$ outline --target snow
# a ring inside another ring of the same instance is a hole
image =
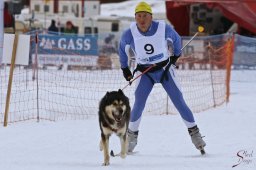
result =
[[[186,128],[179,115],[144,115],[140,127],[139,142],[136,148],[137,153],[133,155],[128,155],[125,160],[118,157],[110,158],[110,166],[106,167],[100,166],[103,162],[103,153],[99,151],[100,132],[97,118],[92,118],[85,120],[60,121],[54,122],[43,121],[38,123],[34,121],[29,121],[11,124],[6,128],[0,126],[0,161],[1,169],[6,170],[67,170],[71,169],[82,170],[90,169],[137,170],[168,170],[172,169],[179,170],[199,170],[197,169],[217,170],[238,169],[236,170],[252,169],[256,169],[256,162],[255,155],[256,147],[255,143],[256,139],[256,108],[255,103],[256,85],[256,71],[232,71],[231,90],[230,102],[228,104],[199,113],[194,114],[195,118],[207,144],[206,149],[207,154],[202,156],[199,151],[195,149],[191,141]],[[114,134],[110,139],[110,149],[117,153],[120,148],[119,140]],[[233,169],[231,166],[241,163]]]

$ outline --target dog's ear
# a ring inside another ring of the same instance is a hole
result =
[[[106,92],[106,93],[103,98],[104,99],[101,99],[106,101],[107,100],[110,93],[111,92]]]
[[[119,88],[118,93],[123,94],[124,94],[122,90],[120,89]]]
[[[105,98],[107,98],[109,96],[110,92],[106,92]]]

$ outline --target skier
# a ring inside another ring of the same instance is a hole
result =
[[[204,148],[206,145],[200,133],[191,111],[185,102],[180,88],[177,83],[175,72],[175,64],[181,53],[181,39],[177,32],[169,25],[162,21],[156,21],[152,19],[152,10],[150,5],[145,2],[139,2],[135,9],[135,22],[132,23],[128,29],[123,32],[119,46],[119,52],[121,68],[123,72],[124,78],[128,81],[132,80],[133,76],[128,66],[128,55],[129,47],[134,52],[136,60],[137,66],[134,72],[142,72],[154,65],[148,72],[144,74],[136,81],[137,83],[135,93],[135,102],[132,109],[128,132],[128,152],[132,152],[137,144],[140,121],[145,105],[147,99],[155,83],[161,83],[163,87],[179,112],[184,122],[188,129],[192,141],[196,148],[200,150],[203,155],[205,153]],[[170,53],[169,47],[173,47],[173,54]]]

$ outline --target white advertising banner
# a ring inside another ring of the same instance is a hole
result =
[[[30,35],[19,35],[18,40],[18,42],[16,54],[16,59],[15,64],[18,65],[28,65],[29,63],[29,58],[30,40]],[[12,56],[13,46],[15,35],[13,34],[4,34],[3,55],[3,59],[2,63],[9,64],[11,64],[11,60]]]

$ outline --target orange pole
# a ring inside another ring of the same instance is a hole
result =
[[[234,35],[232,35],[232,37],[228,40],[227,45],[226,51],[227,55],[227,59],[226,70],[227,70],[226,75],[226,103],[229,102],[230,91],[230,87],[231,73],[231,67],[233,62],[234,46]]]

